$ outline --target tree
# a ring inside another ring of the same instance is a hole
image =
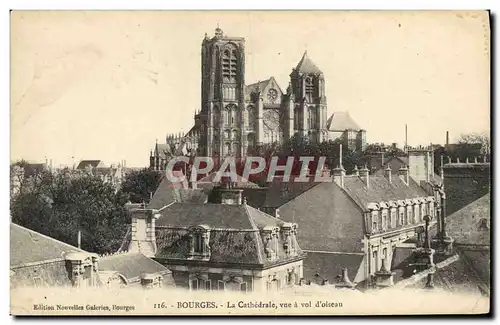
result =
[[[125,235],[127,226],[130,222],[130,215],[125,208],[126,196],[120,192],[116,193],[112,185],[95,176],[85,174],[76,176],[69,171],[61,172],[55,174],[46,169],[40,177],[35,178],[31,177],[25,180],[32,183],[11,201],[11,211],[12,221],[20,225],[67,243],[75,245],[78,231],[82,231],[82,249],[98,253],[108,253],[116,251],[119,247]]]
[[[489,155],[491,151],[491,147],[490,136],[486,133],[471,133],[469,134],[461,134],[458,139],[458,144],[467,145],[479,145],[480,143],[480,150],[481,154],[485,155]]]
[[[149,202],[152,195],[158,187],[162,179],[162,174],[158,171],[153,170],[149,169],[143,169],[138,171],[133,171],[127,174],[122,184],[121,190],[124,194],[128,196],[129,200],[133,203]]]

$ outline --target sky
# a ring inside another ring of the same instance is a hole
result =
[[[11,160],[43,161],[52,159],[54,164],[72,164],[82,159],[101,159],[108,165],[125,160],[128,167],[140,167],[149,165],[149,153],[156,141],[163,142],[167,133],[187,132],[191,128],[195,111],[200,109],[201,42],[205,34],[213,36],[217,23],[226,35],[244,37],[246,41],[246,84],[274,76],[284,92],[288,84],[289,75],[307,49],[309,56],[324,73],[329,113],[346,110],[360,126],[367,130],[367,141],[404,144],[407,123],[409,145],[444,143],[447,130],[452,141],[463,133],[490,132],[490,66],[489,23],[487,12],[385,12],[373,11],[351,12],[315,11],[192,12],[172,11],[42,11],[23,12],[13,11],[11,18]]]

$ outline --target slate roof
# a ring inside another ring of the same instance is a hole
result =
[[[357,206],[341,188],[335,182],[326,182],[318,184],[306,191],[296,196],[281,206],[279,206],[280,220],[297,223],[298,227],[298,231],[297,236],[302,248],[306,250],[338,252],[353,253],[358,253],[362,252],[362,245],[361,241],[364,235],[364,219],[360,209]]]
[[[100,164],[102,164],[102,161],[100,160],[83,160],[78,164],[77,169],[85,169],[88,167],[96,168]]]
[[[468,294],[478,294],[489,295],[489,286],[485,285],[471,268],[469,264],[460,256],[458,259],[442,267],[437,268],[434,274],[434,287],[450,292]],[[407,288],[424,288],[427,281],[427,277],[424,277],[419,281]]]
[[[278,260],[271,261],[266,258],[266,254],[261,236],[261,230],[267,226],[278,226],[284,223],[248,205],[203,204],[175,203],[160,211],[161,215],[156,221],[156,236],[157,248],[156,259],[166,259],[168,263],[177,260],[185,260],[188,256],[190,249],[189,227],[203,225],[210,227],[210,258],[209,263],[249,264],[266,266],[297,258],[302,254],[299,247],[299,256],[290,257],[285,254],[283,245],[279,245]]]
[[[322,72],[309,57],[307,53],[307,51],[305,51],[301,59],[297,65],[295,69],[297,71],[301,73],[306,73],[306,74],[310,73],[314,74],[318,74],[322,73]]]
[[[261,91],[267,86],[270,81],[272,77],[268,78],[268,79],[251,84],[245,86],[245,94],[248,96],[257,90],[257,87]]]
[[[316,278],[314,274],[318,273],[323,279],[328,279],[330,284],[335,284],[337,276],[342,274],[342,269],[347,267],[349,279],[353,282],[360,282],[363,280],[364,266],[364,253],[352,254],[332,252],[305,251],[307,255],[303,263],[303,276],[306,281],[314,282]]]
[[[164,209],[160,212],[162,216],[156,220],[156,227],[171,227],[194,226],[204,224],[212,228],[224,228],[244,230],[248,230],[255,229],[250,221],[247,214],[247,210],[244,205],[236,205],[214,204],[209,203],[205,204],[174,203]]]
[[[115,271],[126,277],[129,282],[133,282],[139,278],[144,273],[159,273],[163,275],[171,273],[169,269],[157,262],[140,253],[135,253],[129,252],[127,253],[122,253],[101,257],[99,260],[99,270],[108,271]]]
[[[368,188],[359,177],[350,175],[345,177],[344,178],[344,188],[346,192],[362,209],[366,209],[368,203],[373,202],[377,203],[378,202],[394,200],[400,200],[424,197],[428,196],[424,189],[420,187],[417,183],[410,178],[408,187],[396,174],[392,178],[392,183],[384,176],[369,175],[369,186]]]
[[[340,131],[351,130],[358,131],[362,129],[357,124],[351,117],[348,112],[342,111],[333,113],[327,121],[327,129],[330,131]]]
[[[29,263],[42,262],[57,259],[63,259],[67,253],[72,252],[85,252],[85,251],[60,241],[16,224],[11,223],[10,228],[10,266],[11,268],[23,265]]]
[[[385,157],[383,165],[382,163],[382,159],[381,154],[379,155],[370,157],[369,163],[371,171],[378,175],[383,175],[385,168],[389,165],[395,174],[399,168],[403,166],[408,166],[408,157],[388,157],[390,158]]]
[[[479,245],[490,246],[490,236],[491,230],[490,225],[491,211],[490,192],[482,197],[464,207],[450,215],[446,219],[446,232],[454,239],[456,244],[475,245]]]
[[[485,285],[489,287],[491,282],[491,273],[490,275],[491,267],[491,259],[490,250],[484,250],[464,249],[460,248],[460,255],[468,265],[481,280]]]
[[[181,182],[172,182],[166,177],[163,178],[148,205],[148,208],[153,209],[160,209],[174,202],[183,202],[202,203],[206,202],[208,196],[207,192],[202,189],[193,189],[188,187],[188,182],[186,178]],[[182,172],[178,171],[173,171],[173,175],[176,177],[182,176]]]
[[[310,177],[309,182],[295,182],[294,180],[299,177],[291,175],[288,181],[284,181],[282,176],[278,176],[274,177],[272,182],[268,184],[266,196],[263,206],[266,207],[279,207],[296,197],[312,188],[322,182],[314,182],[314,177]]]

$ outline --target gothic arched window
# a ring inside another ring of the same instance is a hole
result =
[[[236,105],[235,104],[232,108],[232,117],[231,124],[233,125],[238,123],[238,109]]]
[[[253,128],[254,118],[254,110],[252,106],[248,106],[247,108],[247,112],[246,121],[247,125],[249,128]]]
[[[238,53],[234,45],[230,45],[223,51],[222,62],[222,67],[223,83],[235,83],[236,81]]]
[[[226,107],[225,114],[225,122],[227,125],[231,125],[232,115],[230,107]]]
[[[313,81],[311,77],[307,77],[305,81],[305,92],[306,98],[308,102],[312,102],[313,98],[313,94],[314,88]]]
[[[316,127],[316,108],[312,106],[308,108],[308,129],[315,129]]]

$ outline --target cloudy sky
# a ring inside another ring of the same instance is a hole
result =
[[[329,113],[346,110],[366,130],[368,142],[404,143],[405,122],[408,126],[410,144],[443,143],[447,129],[452,140],[462,133],[489,132],[490,116],[489,24],[487,14],[478,12],[228,12],[144,12],[70,12],[13,12],[11,16],[11,159],[43,160],[52,159],[55,164],[70,164],[81,159],[101,159],[108,164],[126,160],[128,166],[145,166],[156,139],[163,140],[166,134],[189,130],[193,122],[194,111],[200,108],[200,58],[201,42],[205,33],[212,36],[218,23],[227,35],[246,37],[246,82],[251,83],[274,76],[284,90],[287,86],[290,73],[306,49],[311,59],[324,71]]]

